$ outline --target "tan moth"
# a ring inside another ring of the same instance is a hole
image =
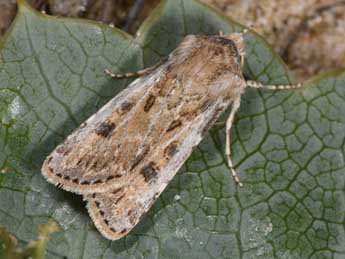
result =
[[[243,32],[212,36],[198,36],[192,35],[185,37],[179,46],[163,61],[151,67],[135,73],[121,74],[113,74],[107,71],[109,75],[115,78],[138,76],[136,80],[87,120],[48,156],[43,165],[42,172],[48,181],[66,190],[82,195],[87,200],[89,213],[99,231],[108,239],[115,240],[124,236],[137,224],[168,184],[203,137],[225,109],[232,105],[232,109],[226,123],[226,153],[227,163],[234,180],[241,185],[240,181],[234,169],[230,154],[230,131],[235,114],[239,107],[241,95],[246,87],[277,89],[301,88],[301,84],[280,86],[264,85],[254,81],[246,81],[243,77],[241,68],[244,60]]]

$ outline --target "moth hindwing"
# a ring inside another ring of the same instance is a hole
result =
[[[66,190],[81,194],[87,200],[89,213],[98,229],[107,239],[117,239],[125,235],[137,224],[144,213],[148,210],[170,181],[219,116],[234,100],[238,100],[245,86],[241,70],[241,62],[243,58],[243,45],[241,32],[219,36],[187,36],[165,61],[135,81],[85,122],[48,156],[43,165],[42,172],[48,181]]]

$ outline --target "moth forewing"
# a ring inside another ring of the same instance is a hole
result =
[[[130,124],[130,118],[138,107],[142,106],[143,100],[150,92],[155,82],[159,82],[161,75],[157,74],[150,77],[140,78],[136,80],[128,87],[111,100],[96,113],[87,120],[50,154],[43,164],[42,173],[48,181],[68,191],[75,192],[79,194],[105,191],[122,186],[123,182],[129,181],[129,175],[123,176],[125,168],[121,168],[115,156],[126,137],[126,126]],[[135,156],[135,151],[130,155]],[[128,162],[124,160],[121,162]]]
[[[208,110],[201,114],[185,128],[181,130],[170,140],[161,144],[151,157],[153,161],[136,173],[138,176],[123,186],[107,192],[88,194],[86,198],[88,202],[88,207],[89,213],[99,231],[109,239],[115,240],[127,234],[139,222],[143,215],[151,206],[174,176],[178,170],[191,153],[193,149],[201,140],[210,125],[229,104],[220,100],[208,106]]]

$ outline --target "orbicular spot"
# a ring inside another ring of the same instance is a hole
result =
[[[154,95],[150,94],[146,101],[145,105],[144,106],[144,111],[147,112],[149,111],[154,104],[155,102],[156,97]]]
[[[123,101],[125,102],[122,102],[120,106],[120,110],[122,114],[127,112],[130,111],[133,106],[133,103],[132,103],[128,101]]]
[[[170,158],[176,154],[178,150],[178,143],[179,142],[175,141],[171,143],[165,148],[164,153],[166,158]]]
[[[169,132],[181,126],[182,124],[183,123],[179,120],[175,120],[173,121],[172,121],[167,130],[167,132]]]
[[[95,130],[95,133],[98,135],[105,137],[109,136],[109,134],[115,129],[115,125],[116,124],[107,122],[103,122],[99,124]]]
[[[158,175],[156,165],[152,162],[142,168],[140,172],[143,176],[145,180],[145,182],[148,182],[154,180],[157,176]]]

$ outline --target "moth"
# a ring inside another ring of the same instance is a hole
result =
[[[43,164],[42,173],[49,182],[63,189],[82,195],[87,202],[88,211],[95,225],[104,237],[113,240],[119,239],[129,233],[149,209],[165,188],[191,153],[223,112],[231,105],[232,109],[226,123],[226,138],[225,151],[227,164],[235,181],[241,185],[230,156],[230,130],[233,123],[235,114],[240,105],[241,95],[247,87],[275,89],[283,89],[301,88],[302,84],[292,85],[263,85],[258,82],[245,80],[242,73],[242,67],[245,55],[243,42],[244,32],[209,36],[200,36],[192,35],[186,36],[177,48],[163,61],[153,66],[134,73],[116,74],[106,71],[111,77],[118,78],[135,76],[139,77],[86,121],[49,155]]]

